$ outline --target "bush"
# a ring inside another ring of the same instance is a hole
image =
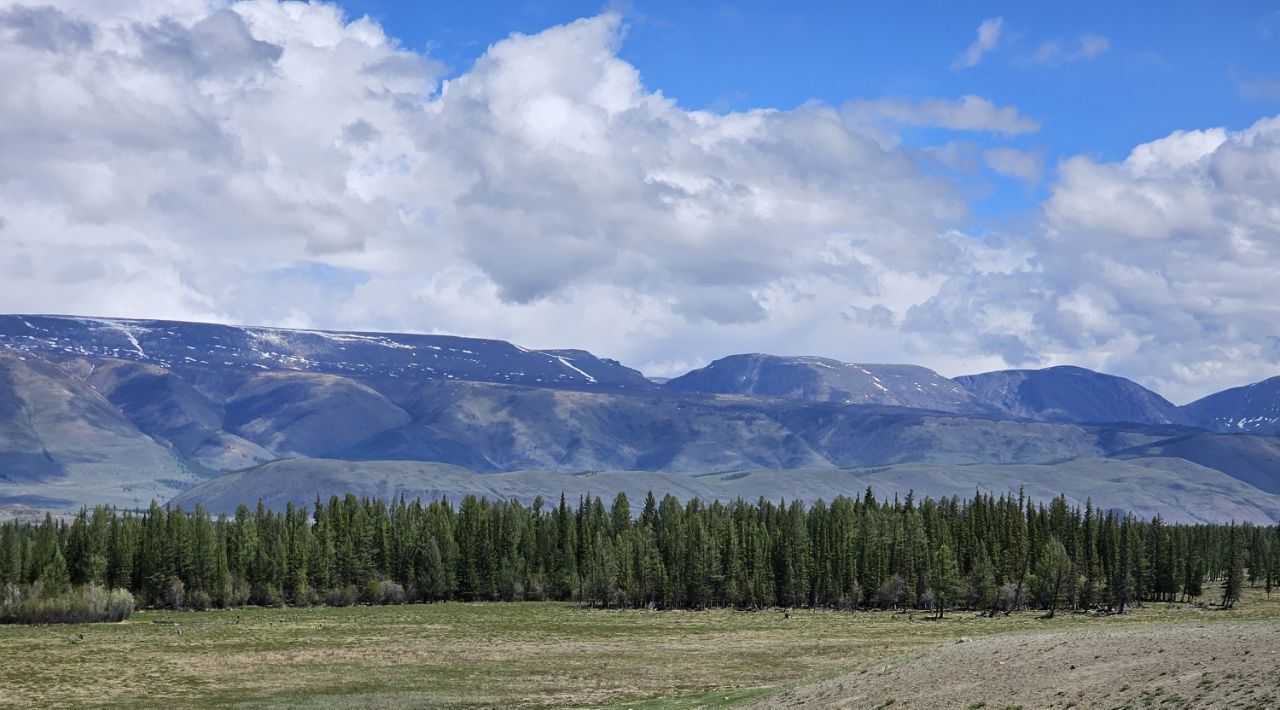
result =
[[[901,604],[906,594],[906,584],[904,579],[900,576],[895,574],[881,584],[877,592],[877,604],[882,608],[896,608]]]
[[[318,596],[314,589],[308,586],[301,591],[295,594],[293,600],[294,605],[300,607],[307,607],[314,606],[319,600]]]
[[[202,590],[198,590],[186,595],[187,607],[192,610],[199,611],[204,611],[213,607],[213,601],[209,594]]]
[[[220,607],[227,608],[241,607],[250,603],[253,592],[247,580],[235,575],[230,575],[220,592]]]
[[[37,624],[113,622],[123,621],[131,615],[134,609],[134,598],[128,591],[120,589],[108,591],[94,585],[87,585],[56,596],[46,596],[38,589],[31,587],[23,589],[9,584],[0,596],[0,623]]]
[[[533,575],[530,578],[525,590],[524,598],[533,601],[541,601],[546,599],[546,586],[545,581],[541,575]]]
[[[265,607],[278,607],[284,605],[284,598],[280,590],[274,584],[267,584],[265,585],[257,585],[254,589],[249,601],[253,604]]]
[[[999,588],[997,595],[997,608],[1006,613],[1012,612],[1019,606],[1020,602],[1017,585],[1010,583],[1006,583]]]
[[[922,594],[921,594],[918,600],[917,608],[934,610],[938,608],[938,600],[935,594],[932,590],[927,590]]]
[[[379,603],[389,605],[405,604],[406,596],[404,588],[399,584],[389,580],[384,580],[378,583],[378,594],[381,598]]]
[[[161,602],[161,606],[175,610],[182,610],[186,596],[184,583],[176,577],[172,577],[169,581],[165,588]]]
[[[329,590],[325,598],[325,603],[330,606],[339,607],[345,607],[355,605],[359,598],[359,592],[355,586],[349,585],[347,586],[334,588]]]

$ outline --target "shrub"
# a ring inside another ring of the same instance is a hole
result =
[[[917,607],[923,609],[936,609],[938,604],[938,600],[935,594],[932,590],[927,590],[919,596]]]
[[[278,607],[284,605],[284,598],[279,588],[272,584],[256,585],[249,601],[254,604],[265,607]]]
[[[165,588],[161,601],[161,606],[175,610],[182,610],[186,596],[184,583],[176,577],[172,577],[169,581]]]
[[[125,589],[115,589],[110,591],[105,608],[106,617],[105,621],[117,622],[127,620],[134,611],[134,596]]]
[[[186,595],[187,607],[192,610],[199,611],[205,611],[213,607],[213,601],[209,594],[202,590],[198,590]]]
[[[545,581],[541,575],[532,575],[525,590],[525,599],[535,601],[541,601],[546,599],[546,588]]]
[[[877,591],[877,603],[882,608],[897,608],[902,602],[906,593],[906,584],[904,579],[900,576],[895,574],[883,583],[882,583]]]
[[[251,595],[251,591],[247,582],[237,579],[230,585],[230,593],[226,601],[226,606],[235,607],[243,606],[248,603]]]
[[[330,606],[341,607],[345,607],[355,605],[359,598],[359,592],[355,586],[350,585],[342,587],[337,587],[329,590],[325,598],[325,603]]]
[[[312,587],[308,586],[294,595],[293,604],[299,607],[307,607],[314,606],[319,600],[317,593]]]
[[[4,610],[21,602],[23,598],[21,589],[17,585],[9,583],[3,586],[0,590],[0,614]]]
[[[406,596],[404,588],[399,584],[389,580],[384,580],[378,583],[378,595],[380,599],[378,603],[389,605],[393,604],[397,605],[405,603]]]
[[[1012,583],[1006,583],[999,588],[997,595],[997,608],[1006,613],[1008,613],[1016,609],[1020,603],[1017,586]]]
[[[129,618],[135,608],[132,594],[125,590],[119,589],[108,591],[94,585],[87,585],[56,596],[45,595],[42,590],[35,587],[19,588],[9,584],[0,596],[0,623],[37,624],[72,623],[117,622]]]

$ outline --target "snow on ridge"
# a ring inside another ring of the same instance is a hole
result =
[[[399,342],[385,336],[363,335],[352,333],[342,333],[308,330],[303,332],[338,342],[358,342],[369,343],[393,349],[416,350],[415,346]]]
[[[552,355],[551,357],[559,361],[565,367],[579,374],[585,378],[589,384],[596,384],[597,380],[591,375],[571,364],[570,360],[563,356],[557,355]]]
[[[87,324],[98,324],[123,333],[135,352],[142,358],[147,358],[148,356],[141,346],[133,331],[134,329],[138,329],[144,332],[147,330],[140,326],[136,326],[126,325],[124,321],[101,318],[90,318],[78,317],[72,319]]]
[[[286,344],[285,335],[292,333],[311,335],[337,342],[350,343],[367,343],[394,349],[415,350],[415,346],[396,341],[386,336],[376,335],[366,335],[348,332],[337,332],[307,329],[296,329],[265,327],[242,327],[241,330],[253,337],[270,341],[276,344]]]
[[[288,347],[289,344],[281,332],[274,329],[240,328],[248,336],[256,343],[265,343],[272,346],[281,348]]]

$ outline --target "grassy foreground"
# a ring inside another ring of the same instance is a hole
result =
[[[787,620],[781,612],[662,612],[589,610],[565,603],[457,603],[387,607],[268,609],[191,613],[141,612],[125,623],[72,626],[0,627],[0,705],[21,707],[115,705],[138,707],[203,706],[394,706],[505,707],[516,706],[717,707],[757,698],[781,685],[846,673],[957,638],[1024,631],[1260,619],[1280,621],[1280,592],[1268,598],[1258,590],[1249,590],[1237,609],[1222,611],[1153,604],[1121,617],[1095,618],[1067,613],[1046,621],[1031,613],[987,619],[960,612],[940,621],[885,612],[796,611]]]

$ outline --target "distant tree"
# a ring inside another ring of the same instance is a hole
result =
[[[625,492],[619,492],[612,503],[610,514],[610,534],[615,537],[623,533],[626,529],[630,527],[632,520],[629,500]]]
[[[1236,526],[1233,525],[1229,531],[1225,561],[1225,575],[1223,581],[1221,607],[1226,608],[1232,608],[1241,596],[1244,580],[1243,556]]]
[[[1038,559],[1036,567],[1036,576],[1048,608],[1048,618],[1053,618],[1060,603],[1065,586],[1073,573],[1072,563],[1064,545],[1055,537],[1051,537],[1045,544]]]
[[[985,547],[980,547],[978,554],[970,571],[968,580],[970,604],[973,608],[983,611],[990,611],[995,607],[997,596],[997,587],[994,572],[994,568]]]
[[[1263,574],[1265,592],[1269,595],[1273,589],[1280,581],[1280,546],[1272,536],[1265,537],[1263,561],[1266,569]]]
[[[1186,574],[1183,585],[1183,593],[1185,598],[1197,599],[1203,595],[1203,585],[1206,572],[1204,561],[1196,557],[1189,557],[1187,561]]]
[[[381,501],[347,496],[315,501],[314,513],[290,506],[281,512],[240,505],[233,518],[155,505],[136,513],[98,507],[60,523],[47,515],[42,523],[0,522],[0,586],[18,595],[103,584],[127,590],[148,605],[202,608],[241,605],[418,601],[547,599],[580,600],[598,605],[664,608],[800,606],[848,609],[871,603],[882,607],[955,608],[1017,610],[1025,607],[1023,585],[1029,581],[1036,600],[1053,615],[1065,599],[1123,610],[1132,602],[1201,597],[1208,579],[1223,583],[1223,606],[1235,604],[1248,573],[1269,590],[1280,577],[1280,527],[1168,524],[1069,506],[1063,497],[1042,506],[1020,496],[976,494],[971,500],[904,497],[880,503],[869,490],[865,496],[824,502],[705,502],[647,495],[640,517],[632,518],[627,498],[619,495],[608,508],[598,496],[550,506],[468,497],[459,502]]]
[[[40,570],[39,580],[43,594],[47,597],[56,597],[67,593],[71,587],[66,562],[59,548],[54,546],[50,555],[45,561]]]
[[[948,604],[952,603],[960,596],[962,588],[962,581],[956,565],[955,558],[949,545],[943,543],[935,552],[929,576],[930,587],[935,597],[935,604],[937,611],[937,618],[941,619]]]

